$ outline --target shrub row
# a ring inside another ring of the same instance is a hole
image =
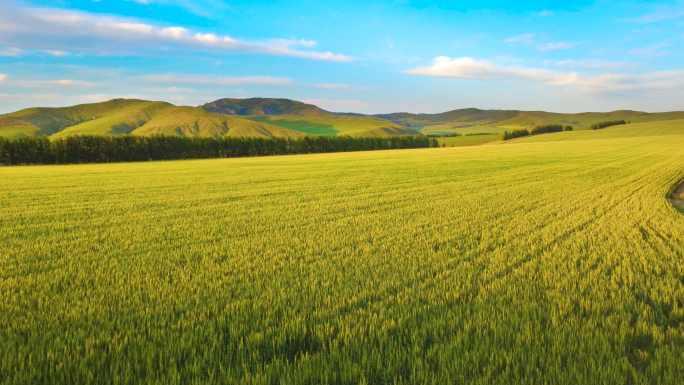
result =
[[[526,129],[515,129],[517,130],[509,131],[505,131],[503,135],[503,140],[505,141],[520,137],[522,137],[530,135],[530,132]]]
[[[570,125],[562,126],[564,125],[553,124],[555,125],[549,125],[537,126],[530,131],[526,130],[527,129],[509,131],[505,131],[503,137],[504,141],[520,137],[531,135],[536,135],[540,134],[567,131],[573,131],[573,127]]]
[[[532,129],[530,133],[531,135],[535,135],[547,133],[562,132],[563,130],[563,126],[561,125],[556,124],[552,125],[543,125],[537,126]]]
[[[459,133],[451,133],[447,134],[427,134],[428,138],[439,138],[454,137],[458,137],[463,136]]]
[[[139,136],[123,135],[121,136],[72,136],[52,140],[44,136],[36,137],[28,136],[10,140],[5,138],[0,138],[0,164],[10,165],[29,164],[58,164],[124,162],[138,161],[218,158],[339,152],[438,147],[437,140],[418,135],[394,136],[383,138],[372,137],[364,138],[355,137],[309,136],[297,139],[271,138],[208,137],[152,136]]]
[[[592,130],[596,130],[612,126],[619,125],[623,125],[628,123],[624,120],[617,120],[615,121],[607,121],[596,123],[590,126],[591,131]]]

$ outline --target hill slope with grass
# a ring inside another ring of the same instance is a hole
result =
[[[246,117],[246,119],[269,124],[292,130],[301,132],[312,135],[339,135],[362,136],[376,136],[383,137],[395,135],[417,135],[419,132],[408,127],[384,120],[370,117],[333,116],[329,117],[318,116],[310,117],[304,117],[288,115],[280,116],[256,116]]]
[[[218,113],[229,115],[248,116],[258,116],[262,115],[277,116],[283,115],[298,116],[306,116],[333,117],[336,115],[324,110],[314,105],[304,103],[299,101],[287,99],[263,98],[249,98],[245,99],[231,98],[224,98],[203,105],[202,108],[208,111]]]
[[[482,110],[474,108],[468,108],[433,114],[420,114],[402,113],[380,114],[373,116],[411,127],[415,127],[423,129],[441,127],[447,129],[464,128],[478,126],[501,127],[533,127],[539,125],[555,124],[572,125],[577,129],[586,128],[595,123],[610,120],[624,120],[636,123],[670,120],[684,119],[684,111],[674,112],[655,113],[627,110],[621,110],[609,112],[559,113],[540,111],[494,110]]]
[[[463,127],[473,124],[491,124],[517,116],[520,111],[512,110],[483,110],[475,108],[468,108],[449,111],[443,113],[429,114],[396,113],[375,115],[373,116],[391,121],[411,127],[422,127],[436,125],[462,123]]]
[[[0,136],[11,137],[22,135],[48,135],[56,137],[71,135],[117,135],[121,134],[144,135],[156,134],[190,136],[232,136],[255,137],[301,137],[303,133],[276,126],[211,112],[195,107],[175,106],[168,103],[129,99],[116,99],[111,101],[60,108],[31,108],[0,116]]]
[[[610,112],[590,112],[571,114],[540,111],[492,110],[482,110],[471,108],[451,111],[438,114],[421,114],[399,113],[377,115],[373,116],[409,126],[424,134],[450,134],[457,133],[462,135],[475,134],[502,134],[505,130],[522,129],[530,129],[536,126],[553,124],[570,125],[575,130],[581,130],[588,129],[592,124],[604,121],[623,120],[633,123],[640,123],[684,119],[684,112],[649,113],[640,111],[622,110]]]
[[[598,130],[582,130],[530,136],[528,136],[513,140],[511,143],[534,143],[564,141],[589,140],[608,139],[658,137],[675,135],[679,136],[684,135],[684,119],[678,120],[655,121],[612,126]]]
[[[628,110],[620,110],[605,113],[595,112],[589,112],[572,114],[556,113],[540,111],[524,111],[512,118],[498,122],[496,126],[506,128],[530,128],[539,125],[557,124],[568,125],[572,125],[575,130],[580,129],[586,129],[593,124],[604,121],[623,120],[633,123],[638,123],[662,121],[684,119],[684,112],[649,113],[645,112]]]
[[[208,103],[202,106],[204,110],[230,115],[240,115],[251,121],[265,123],[311,135],[333,135],[372,136],[383,137],[395,135],[416,135],[420,133],[406,126],[373,116],[352,116],[348,114],[338,114],[323,110],[313,105],[293,100],[262,98],[238,99],[227,98]]]

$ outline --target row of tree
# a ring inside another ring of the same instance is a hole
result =
[[[592,130],[596,130],[612,126],[619,125],[623,125],[628,123],[624,120],[616,120],[614,121],[605,121],[596,123],[590,126],[591,131]]]
[[[515,138],[524,137],[530,135],[530,132],[526,129],[514,129],[516,130],[509,131],[505,131],[503,135],[503,140],[505,141],[510,140]]]
[[[459,137],[463,135],[459,133],[449,133],[447,134],[427,134],[428,138],[438,138],[455,137]]]
[[[511,131],[505,131],[503,135],[503,140],[505,141],[520,137],[524,137],[525,136],[566,131],[573,131],[573,127],[570,125],[565,126],[557,124],[551,125],[541,125],[534,127],[530,132],[526,129],[518,129]]]
[[[541,125],[537,126],[531,130],[530,134],[533,135],[566,131],[573,131],[572,126],[568,125],[565,126],[557,124],[550,125]]]
[[[0,138],[0,164],[9,165],[32,164],[55,164],[119,162],[239,157],[360,151],[438,147],[437,140],[420,135],[393,136],[381,138],[377,137],[321,136],[308,136],[297,139],[275,138],[210,137],[144,136],[120,135],[122,136],[70,136],[53,140],[44,136],[26,136],[10,140],[5,138]]]

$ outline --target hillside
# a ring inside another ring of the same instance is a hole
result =
[[[547,142],[566,141],[587,140],[608,139],[667,136],[678,135],[684,135],[684,119],[680,120],[652,121],[613,126],[598,130],[581,130],[569,132],[560,132],[547,135],[538,135],[523,137],[512,141],[509,143],[530,143]]]
[[[490,124],[515,117],[519,114],[519,111],[509,110],[482,110],[475,108],[468,108],[449,111],[444,113],[430,114],[395,113],[387,114],[379,114],[374,116],[401,124],[411,127],[422,127],[434,125],[463,123],[463,126],[468,126],[475,123],[480,124]]]
[[[684,119],[684,112],[649,113],[637,111],[623,110],[603,113],[595,112],[568,114],[537,111],[462,109],[435,114],[398,113],[374,115],[329,112],[310,104],[288,99],[253,98],[249,99],[220,99],[199,107],[181,107],[167,103],[132,99],[116,99],[104,102],[59,108],[31,108],[0,116],[0,136],[15,137],[22,135],[48,135],[56,137],[79,134],[125,134],[142,135],[161,134],[195,136],[299,137],[305,135],[340,135],[385,137],[395,135],[436,134],[500,134],[507,130],[550,124],[572,125],[575,130],[582,130],[597,122],[609,120],[624,120],[634,123],[651,122]]]
[[[200,106],[207,111],[229,115],[248,116],[258,116],[262,115],[277,116],[281,115],[302,116],[307,116],[333,117],[336,115],[321,109],[316,106],[293,100],[287,99],[261,98],[249,98],[245,99],[229,98],[223,98]]]
[[[633,123],[639,123],[671,120],[684,119],[684,112],[647,113],[647,112],[624,110],[603,113],[597,112],[589,112],[573,114],[556,113],[540,111],[530,111],[520,112],[518,116],[502,121],[498,122],[497,126],[507,128],[532,127],[537,125],[554,124],[567,124],[571,125],[576,129],[585,129],[597,122],[615,120],[624,120]]]
[[[463,135],[478,133],[500,134],[506,130],[524,128],[531,128],[538,125],[559,124],[573,126],[574,130],[583,130],[595,123],[608,120],[624,120],[635,123],[662,121],[684,119],[684,112],[649,113],[640,111],[622,110],[610,112],[589,112],[572,114],[537,111],[495,110],[483,110],[468,108],[436,114],[419,114],[401,113],[383,114],[374,116],[412,127],[424,134],[440,134],[459,133]]]
[[[340,135],[363,136],[378,136],[382,137],[394,135],[417,135],[419,132],[408,127],[384,120],[371,117],[334,116],[330,117],[305,117],[286,115],[281,116],[258,116],[246,117],[246,119],[278,126],[284,128],[301,132],[312,135]]]
[[[117,99],[105,102],[61,108],[32,108],[5,115],[0,117],[0,136],[11,137],[27,134],[59,137],[68,135],[91,134],[102,134],[113,135],[122,134],[145,135],[158,134],[192,136],[235,136],[258,137],[300,137],[302,133],[275,126],[221,114],[212,113],[196,107],[179,107],[168,103],[129,99]]]
[[[313,105],[287,99],[252,98],[248,99],[221,99],[202,106],[205,110],[229,115],[240,115],[251,121],[265,123],[312,135],[340,135],[363,136],[378,136],[383,137],[395,135],[415,135],[420,133],[403,125],[373,116],[351,116],[351,114],[339,114],[328,112]]]

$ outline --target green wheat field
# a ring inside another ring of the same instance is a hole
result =
[[[684,121],[678,120],[543,135],[484,146],[210,160],[0,168],[0,384],[87,383],[412,384],[677,384],[684,376],[684,218],[667,196],[684,176]]]

